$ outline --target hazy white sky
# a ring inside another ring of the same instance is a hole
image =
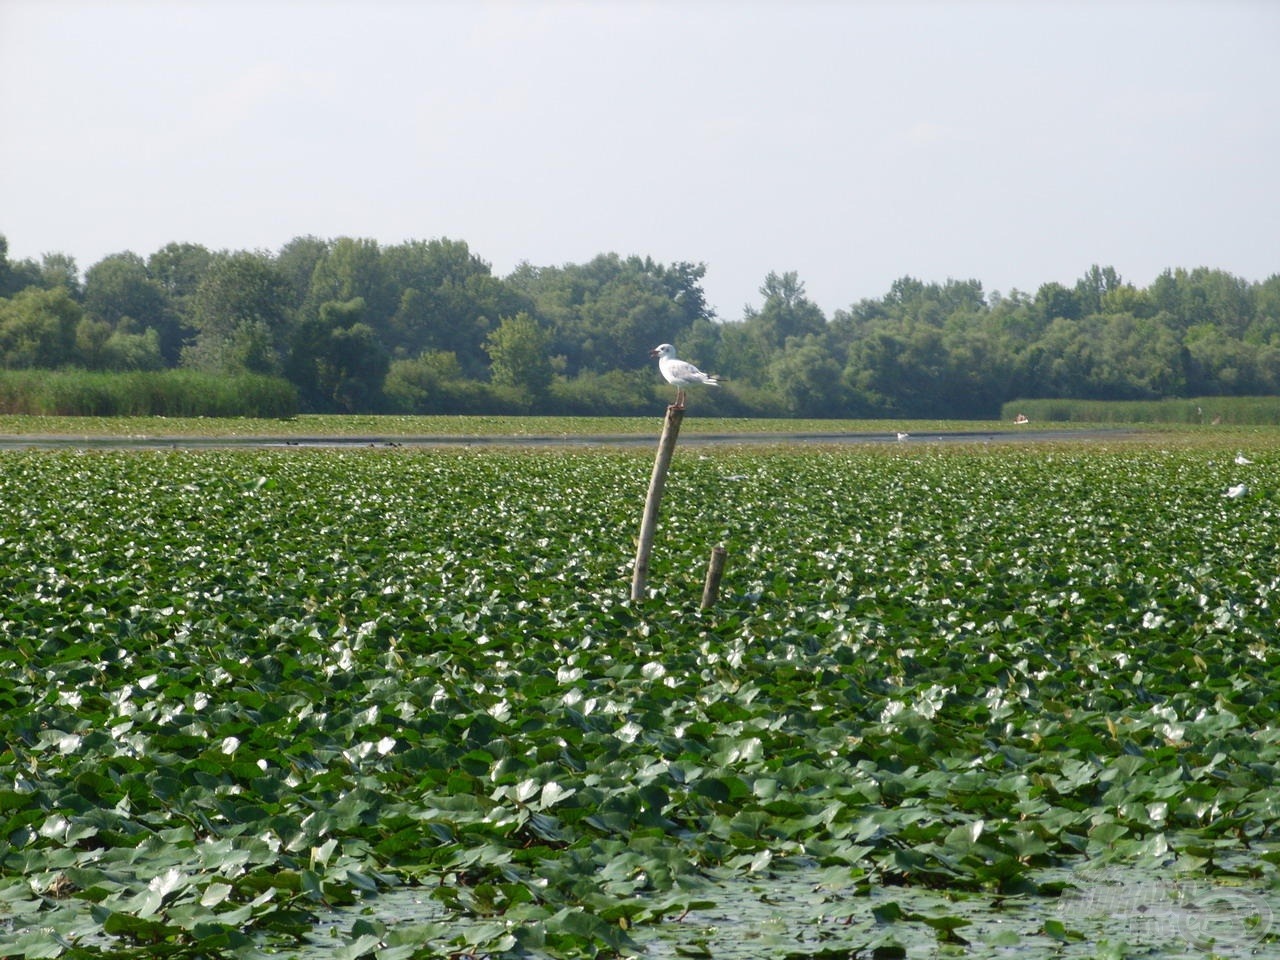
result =
[[[149,254],[171,241],[274,252],[296,235],[371,237],[384,244],[441,237],[464,240],[502,276],[524,260],[541,266],[585,261],[604,251],[706,263],[705,290],[722,319],[739,320],[769,271],[795,271],[827,315],[864,297],[881,297],[897,277],[978,279],[988,292],[1073,282],[1095,262],[1144,287],[1167,267],[1212,266],[1257,281],[1280,271],[1280,0],[1004,2],[641,0],[416,2],[385,0],[0,0],[0,226],[14,259],[66,252],[84,269],[111,252]]]

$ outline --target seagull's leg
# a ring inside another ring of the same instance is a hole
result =
[[[676,400],[675,407],[682,410],[685,408],[685,392],[683,388],[678,388]]]

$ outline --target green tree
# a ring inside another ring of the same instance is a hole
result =
[[[145,260],[131,251],[109,256],[90,267],[85,276],[83,304],[87,314],[110,325],[113,329],[123,318],[130,317],[144,325],[151,325],[162,317],[165,307],[165,295],[163,289],[149,275]]]
[[[1061,318],[1072,320],[1079,320],[1086,314],[1080,299],[1079,293],[1056,282],[1050,282],[1042,285],[1037,292],[1035,299],[1036,308],[1045,323]]]
[[[904,352],[904,346],[896,331],[887,323],[860,339],[849,351],[842,379],[846,389],[852,400],[853,408],[868,416],[894,415],[902,412],[897,395],[896,376],[900,358]]]
[[[408,242],[383,250],[384,268],[398,299],[383,335],[389,350],[399,357],[416,356],[424,352],[453,352],[468,375],[481,378],[488,368],[483,343],[499,316],[511,316],[530,307],[528,298],[518,295],[507,284],[491,275],[490,265],[472,253],[465,242],[444,239]]]
[[[1186,386],[1184,366],[1181,357],[1181,343],[1173,330],[1153,320],[1141,320],[1129,314],[1115,314],[1098,318],[1092,334],[1094,363],[1088,391],[1095,395],[1109,399],[1156,399],[1175,396],[1183,392]]]
[[[646,363],[649,349],[662,342],[679,342],[696,321],[712,319],[699,283],[706,267],[685,263],[668,266],[637,256],[623,258],[615,254],[600,255],[585,264],[538,268],[524,263],[505,279],[509,286],[532,302],[532,311],[551,333],[550,353],[564,358],[564,371],[571,377],[583,371],[601,372]]]
[[[12,296],[30,287],[44,288],[53,285],[46,283],[46,274],[42,267],[31,260],[13,261],[8,258],[8,242],[6,237],[0,233],[0,298]]]
[[[183,332],[164,285],[152,277],[148,262],[134,253],[127,252],[107,257],[90,267],[85,276],[83,301],[86,313],[90,319],[107,325],[111,332],[124,326],[123,335],[127,337],[148,329],[156,331],[156,342],[170,362],[178,360]],[[131,349],[121,353],[117,352],[116,359],[109,363],[104,354],[84,355],[85,362],[92,367],[106,364],[108,368],[126,355],[140,360],[141,356]]]
[[[357,298],[363,301],[363,321],[383,335],[398,304],[399,295],[389,280],[382,259],[382,251],[375,240],[341,237],[331,243],[325,255],[314,267],[306,300],[302,308],[303,318],[314,318],[322,304],[334,302],[349,302]]]
[[[103,346],[102,353],[105,369],[119,371],[151,371],[163,369],[164,365],[158,331],[154,327],[140,331],[129,329],[128,324],[123,324],[112,333]]]
[[[841,368],[821,338],[813,333],[802,338],[792,336],[770,364],[769,373],[774,385],[774,391],[782,400],[789,415],[814,418],[840,416],[843,412]]]
[[[1255,321],[1262,329],[1271,330],[1280,328],[1280,273],[1270,276],[1257,287],[1254,294],[1255,304]],[[1273,342],[1272,336],[1265,336],[1266,342]]]
[[[336,328],[330,335],[330,350],[327,357],[322,357],[319,364],[321,388],[340,411],[350,413],[375,409],[380,405],[382,384],[389,368],[389,358],[376,333],[368,324],[357,323],[347,327]]]
[[[1014,373],[1014,348],[999,333],[997,324],[987,311],[974,313],[962,312],[951,318],[944,329],[943,342],[947,355],[947,363],[938,391],[941,408],[948,410],[951,417],[969,419],[998,418],[1002,403],[1008,400]]]
[[[777,273],[770,272],[759,290],[765,301],[759,311],[748,310],[745,322],[748,328],[768,352],[782,348],[791,337],[801,338],[822,333],[827,322],[820,308],[805,296],[805,289],[796,272]]]
[[[760,384],[764,379],[760,372],[767,369],[772,353],[746,323],[740,321],[721,325],[718,329],[718,342],[713,361],[709,353],[704,361],[702,350],[680,348],[689,356],[697,358],[700,365],[731,381]]]
[[[473,275],[460,282],[447,281],[437,287],[428,289],[408,288],[402,292],[399,306],[391,321],[388,342],[396,355],[409,356],[431,351],[455,353],[468,376],[479,378],[487,372],[488,364],[483,345],[497,317],[515,315],[528,307],[528,300],[508,288],[504,282],[487,275]]]
[[[0,364],[7,368],[55,368],[72,363],[75,358],[75,331],[83,316],[83,310],[64,287],[48,289],[29,286],[8,299],[0,299]]]
[[[1080,311],[1084,315],[1103,313],[1103,301],[1108,294],[1123,287],[1123,283],[1118,273],[1110,266],[1103,268],[1094,263],[1085,276],[1076,282],[1075,292]]]
[[[1200,323],[1187,328],[1182,341],[1185,349],[1188,391],[1194,395],[1243,395],[1259,391],[1267,392],[1272,388],[1269,375],[1260,377],[1256,364],[1259,352],[1257,348],[1232,337],[1219,326],[1209,323]]]
[[[156,330],[164,363],[172,367],[180,361],[182,345],[195,333],[195,322],[193,318],[193,303],[196,291],[215,260],[213,253],[199,243],[168,243],[147,258],[147,276],[163,291],[165,302],[162,316],[154,319],[138,317],[148,327]]]
[[[447,409],[447,399],[455,386],[465,381],[460,365],[455,354],[444,352],[427,352],[416,358],[391,361],[382,391],[392,408],[405,413],[448,413],[463,412]]]
[[[286,368],[287,376],[298,388],[304,408],[312,410],[352,412],[371,409],[380,402],[383,380],[387,374],[390,358],[373,328],[364,321],[366,305],[362,298],[357,297],[347,301],[331,301],[321,304],[316,315],[302,320],[293,331]]]
[[[1128,314],[1139,319],[1150,319],[1158,312],[1146,291],[1134,287],[1127,283],[1107,290],[1103,295],[1099,312],[1105,315]]]
[[[384,396],[391,409],[407,413],[428,414],[470,414],[490,412],[495,408],[487,385],[468,378],[455,355],[449,352],[429,351],[416,358],[392,361],[384,382]]]
[[[75,346],[74,359],[76,363],[90,370],[102,369],[104,365],[102,354],[105,344],[112,334],[112,326],[105,321],[84,315],[77,324],[75,331]]]
[[[496,385],[514,388],[525,393],[535,402],[545,398],[550,388],[554,373],[548,351],[550,337],[528,313],[522,313],[504,319],[485,341],[485,348],[491,359],[492,380]]]
[[[214,255],[205,247],[199,244],[171,242],[149,256],[146,262],[146,272],[148,277],[159,285],[171,302],[182,306],[194,294],[205,274],[214,261]]]
[[[75,298],[79,299],[83,293],[83,289],[75,259],[68,255],[60,253],[47,253],[42,257],[40,266],[41,286],[47,289],[61,287],[65,289]]]
[[[157,330],[152,328],[143,331],[131,320],[126,318],[114,331],[105,321],[86,316],[77,324],[75,338],[77,363],[91,370],[123,371],[158,370],[164,367]]]
[[[215,372],[278,374],[281,369],[281,347],[289,320],[290,287],[269,258],[255,253],[238,252],[217,257],[198,286],[192,301],[192,319],[197,332],[195,342],[181,351],[184,366]]]
[[[1094,333],[1088,326],[1078,321],[1063,317],[1059,317],[1051,321],[1026,358],[1029,365],[1027,379],[1036,385],[1036,396],[1055,397],[1099,398],[1093,384],[1094,351],[1096,340]]]
[[[330,242],[310,235],[292,238],[277,254],[275,260],[277,269],[289,284],[292,291],[292,301],[295,307],[299,307],[305,302],[311,291],[312,280],[317,264],[327,257],[330,247]]]
[[[388,278],[398,290],[414,289],[428,291],[447,286],[462,287],[472,278],[491,277],[491,267],[487,262],[472,253],[465,242],[442,238],[426,241],[409,241],[383,250],[384,267]]]
[[[1162,272],[1151,285],[1150,296],[1157,309],[1168,314],[1175,325],[1183,330],[1194,326],[1207,324],[1216,326],[1229,336],[1240,338],[1255,317],[1255,291],[1251,284],[1224,271],[1199,268],[1190,271],[1181,268]]]
[[[13,266],[8,257],[8,239],[0,233],[0,298],[7,298],[18,292],[21,288],[17,283],[17,278]]]

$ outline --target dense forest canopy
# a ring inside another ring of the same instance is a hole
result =
[[[695,402],[705,414],[770,416],[991,418],[1016,398],[1147,399],[1188,396],[1280,394],[1280,273],[1254,283],[1213,268],[1169,268],[1144,289],[1126,282],[1110,267],[1091,266],[1073,286],[1046,282],[1034,293],[987,294],[977,279],[927,282],[903,276],[879,299],[864,299],[828,317],[810,300],[795,272],[769,273],[760,288],[761,304],[734,321],[716,319],[701,288],[705,265],[605,253],[584,264],[538,267],[525,263],[501,278],[463,242],[444,238],[383,246],[370,239],[297,237],[277,251],[213,251],[193,243],[172,243],[146,257],[130,252],[108,256],[83,272],[63,253],[13,262],[0,235],[0,369],[164,370],[176,367],[216,374],[264,374],[288,379],[308,412],[517,413],[629,414],[649,411],[666,391],[647,355],[652,345],[674,341],[681,355],[728,379],[726,390],[702,392]]]

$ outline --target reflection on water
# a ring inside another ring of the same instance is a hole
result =
[[[830,871],[795,869],[761,877],[716,879],[697,897],[716,902],[716,907],[635,927],[630,933],[646,957],[663,960],[700,955],[725,960],[753,960],[760,957],[858,956],[1037,958],[1145,957],[1149,960],[1168,960],[1280,956],[1280,891],[1268,890],[1260,881],[1242,885],[1201,878],[1176,878],[1170,870],[1112,864],[1038,873],[1040,882],[1064,884],[1061,897],[1012,897],[899,887],[860,887]],[[446,936],[483,943],[510,922],[449,919],[426,888],[405,888],[384,894],[358,907],[325,914],[304,948],[290,948],[286,955],[304,960],[350,956],[353,944],[362,937],[372,950],[386,930],[413,928],[426,941],[443,946]]]

